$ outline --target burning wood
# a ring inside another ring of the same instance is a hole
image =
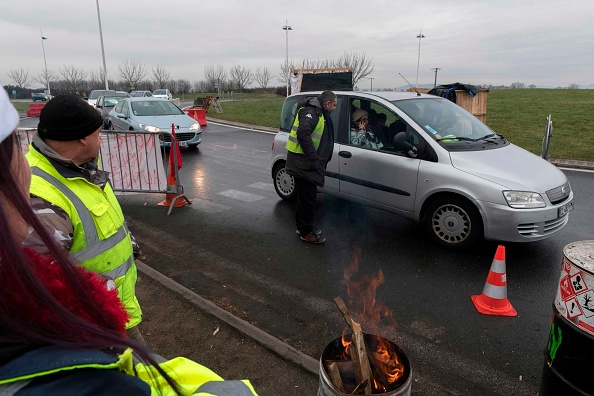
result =
[[[373,378],[364,340],[361,325],[353,320],[348,310],[341,297],[337,296],[334,300],[339,310],[342,314],[345,320],[352,331],[352,340],[354,345],[354,349],[351,353],[351,357],[353,361],[357,382],[362,385],[363,381],[367,381],[365,388],[365,394],[371,394],[371,386]]]
[[[391,342],[380,337],[370,335],[363,332],[360,324],[354,321],[346,306],[340,297],[336,297],[334,301],[351,331],[351,340],[344,334],[332,356],[326,356],[325,368],[336,390],[353,394],[364,394],[383,393],[397,388],[399,380],[404,377],[405,368],[399,359],[398,354],[394,349]]]

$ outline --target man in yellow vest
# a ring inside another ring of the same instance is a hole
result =
[[[330,91],[324,91],[318,97],[312,98],[300,104],[293,126],[286,144],[287,152],[286,172],[294,177],[297,196],[297,203],[295,219],[298,233],[303,241],[316,244],[324,243],[326,239],[319,229],[314,228],[314,208],[316,200],[317,186],[323,186],[325,169],[332,156],[334,144],[334,131],[330,115],[336,108],[338,100],[335,94]]]
[[[118,295],[130,317],[126,326],[128,337],[145,345],[144,339],[136,326],[142,321],[142,312],[135,293],[137,271],[134,259],[134,240],[126,225],[122,211],[108,180],[109,173],[98,169],[98,157],[101,144],[100,132],[103,125],[102,117],[95,109],[79,97],[61,94],[49,101],[41,111],[37,130],[26,156],[32,171],[30,194],[33,208],[48,226],[59,244],[82,266],[106,279],[106,287],[117,287]],[[34,248],[35,240],[33,235],[25,243]]]

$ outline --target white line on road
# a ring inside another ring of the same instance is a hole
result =
[[[263,199],[266,197],[246,192],[230,189],[232,190],[227,190],[217,193],[217,194],[225,196],[234,199],[240,200],[246,202],[252,202]]]

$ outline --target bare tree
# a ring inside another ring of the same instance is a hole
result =
[[[91,90],[98,89],[104,89],[105,83],[104,76],[104,72],[102,67],[101,66],[97,72],[91,71],[89,74],[88,88]],[[109,86],[111,87],[115,87],[115,85],[112,85],[110,81],[108,81]]]
[[[85,91],[86,85],[86,72],[73,66],[65,66],[59,70],[61,75],[64,80],[64,90],[73,95],[80,94]]]
[[[135,90],[139,82],[146,76],[147,72],[145,66],[139,62],[134,60],[125,60],[120,64],[118,66],[120,79],[122,80],[130,91]]]
[[[372,64],[372,60],[367,58],[365,53],[345,52],[338,60],[333,63],[333,67],[349,67],[353,69],[352,74],[353,72],[352,78],[353,86],[362,78],[366,77],[373,72],[374,68]]]
[[[38,76],[34,78],[34,81],[46,86],[46,90],[47,88],[47,84],[53,85],[54,84],[50,84],[55,81],[57,76],[56,75],[53,71],[44,69]]]
[[[31,79],[29,75],[29,71],[22,68],[17,69],[10,69],[8,75],[8,76],[15,84],[18,87],[26,89],[31,85]]]
[[[230,80],[234,83],[238,90],[242,90],[249,85],[254,81],[254,76],[250,69],[244,67],[240,65],[233,65],[230,70]]]
[[[170,74],[164,69],[162,65],[159,64],[156,69],[152,69],[153,75],[153,79],[158,89],[159,88],[167,88],[168,85],[171,79]]]
[[[207,81],[203,80],[197,82],[195,82],[193,86],[194,93],[195,92],[208,92],[209,90],[209,84]]]
[[[277,80],[283,84],[287,84],[288,82],[289,74],[291,67],[287,62],[288,61],[284,61],[280,66],[280,69],[276,75]]]
[[[528,87],[529,88],[533,89],[538,87],[534,84],[529,84]]]
[[[176,90],[177,88],[177,92],[184,94],[189,93],[191,90],[192,86],[189,80],[184,79],[180,79],[176,81],[177,85]]]
[[[217,84],[220,88],[222,84],[224,84],[227,78],[227,73],[224,68],[224,67],[220,65],[216,66],[211,65],[207,65],[204,69],[204,75],[208,86],[208,90],[214,90]]]
[[[254,78],[261,88],[267,88],[267,87],[269,83],[272,78],[272,75],[270,71],[267,67],[261,67],[263,68],[258,67],[255,72],[254,74]]]
[[[568,89],[579,89],[579,85],[575,83],[570,84],[567,88]]]
[[[510,86],[510,88],[515,89],[521,88],[525,88],[527,86],[524,83],[520,82],[513,82]]]

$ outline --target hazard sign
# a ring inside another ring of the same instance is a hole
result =
[[[582,308],[584,316],[589,317],[594,316],[594,291],[590,290],[577,296],[577,300]]]
[[[584,279],[582,274],[581,271],[571,276],[571,285],[576,295],[577,294],[584,292],[589,289]]]
[[[563,270],[569,274],[570,274],[571,270],[571,264],[567,258],[565,256],[563,259]]]
[[[567,315],[568,318],[574,318],[583,314],[581,307],[575,297],[565,302]]]
[[[562,278],[561,279],[559,285],[559,292],[560,290],[561,297],[564,301],[575,295],[575,294],[571,285],[570,277],[567,275]]]

